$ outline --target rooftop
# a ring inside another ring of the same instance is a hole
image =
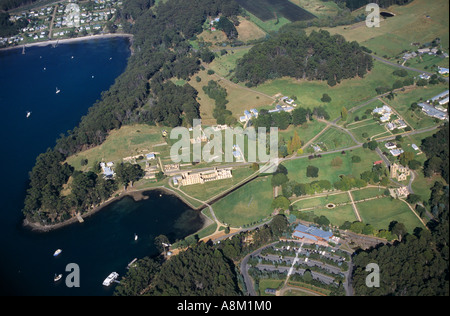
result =
[[[295,229],[293,236],[301,238],[304,237],[311,239],[311,237],[318,237],[321,239],[324,239],[328,241],[333,235],[333,233],[328,231],[325,231],[319,228],[313,227],[314,226],[309,227],[301,224],[299,224]],[[313,239],[317,240],[317,238]]]

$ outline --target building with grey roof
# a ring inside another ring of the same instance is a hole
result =
[[[329,231],[325,231],[319,228],[318,228],[311,226],[310,227],[300,224],[298,225],[297,225],[292,235],[294,238],[301,239],[301,240],[306,239],[310,240],[314,242],[327,242],[333,237],[333,233]]]

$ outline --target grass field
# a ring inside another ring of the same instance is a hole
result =
[[[241,181],[250,176],[254,172],[248,167],[243,167],[241,168],[237,168],[232,171],[233,177],[229,179],[226,179],[206,184],[198,184],[186,186],[182,186],[180,189],[187,194],[203,201],[206,201],[211,198],[225,190],[237,184]]]
[[[397,68],[395,68],[374,60],[374,67],[370,73],[366,74],[365,78],[356,78],[345,80],[333,87],[328,86],[327,82],[318,81],[296,80],[292,78],[283,78],[269,81],[255,88],[256,90],[272,96],[280,93],[287,96],[297,96],[297,104],[302,107],[309,108],[313,108],[319,106],[324,106],[330,116],[330,120],[333,120],[340,116],[342,107],[346,107],[348,110],[369,100],[377,95],[375,88],[382,86],[387,86],[391,87],[398,78],[391,73]],[[333,99],[330,103],[325,103],[320,100],[325,92]]]
[[[448,35],[449,29],[449,2],[446,0],[437,0],[433,1],[423,0],[414,0],[409,4],[402,6],[393,5],[386,10],[393,13],[396,16],[381,20],[380,27],[368,28],[364,22],[349,26],[341,26],[333,28],[324,28],[333,34],[342,34],[349,42],[354,40],[370,49],[380,56],[386,55],[390,57],[394,57],[400,54],[404,50],[412,51],[417,49],[410,44],[414,42],[425,43],[430,42],[436,38],[440,38],[443,50],[448,52],[449,46],[449,39]],[[363,12],[365,8],[352,12],[356,15]]]
[[[307,143],[310,140],[326,127],[326,123],[315,120],[314,121],[310,121],[300,126],[296,127],[291,125],[285,130],[279,130],[278,132],[281,137],[283,137],[286,143],[294,136],[294,132],[297,132],[303,144]]]
[[[233,227],[239,227],[247,224],[251,224],[265,218],[272,213],[271,205],[273,198],[273,190],[271,184],[271,176],[267,176],[256,179],[226,196],[222,199],[212,205],[217,218],[222,222]]]
[[[319,144],[323,151],[329,151],[342,148],[350,147],[356,145],[350,136],[350,135],[332,126],[316,139],[314,143]]]
[[[359,201],[367,198],[371,198],[381,196],[385,195],[384,194],[385,189],[383,188],[376,188],[368,187],[370,188],[365,188],[358,190],[351,191],[354,201]]]
[[[393,134],[389,131],[382,125],[378,122],[371,119],[362,122],[358,122],[358,124],[355,124],[348,127],[349,131],[361,142],[364,142],[373,137],[380,137],[389,136]],[[365,134],[365,132],[369,136],[365,138],[361,135]]]
[[[288,176],[290,180],[294,180],[300,183],[308,183],[317,180],[327,180],[333,183],[339,180],[339,175],[352,175],[355,177],[359,178],[362,172],[372,169],[373,162],[379,160],[379,156],[375,152],[368,149],[358,148],[351,152],[349,151],[343,155],[340,153],[324,155],[320,158],[310,160],[307,158],[288,161],[282,164],[288,169]],[[310,178],[306,177],[306,170],[308,165],[311,165],[319,168],[319,178]],[[343,164],[339,167],[335,167],[331,166],[331,162],[335,157],[341,157]],[[361,157],[361,163],[352,163],[351,158],[354,155]]]
[[[101,145],[74,155],[68,158],[67,162],[77,170],[81,170],[86,171],[93,167],[94,163],[105,162],[121,162],[123,158],[143,154],[141,155],[154,151],[160,151],[167,148],[161,147],[157,147],[153,148],[153,145],[165,143],[165,140],[161,133],[161,128],[144,125],[133,125],[131,126],[124,126],[117,130],[111,131],[105,142]],[[81,162],[82,159],[88,159],[88,164],[82,167]]]
[[[243,57],[251,48],[244,48],[234,51],[230,51],[225,55],[221,56],[217,56],[213,62],[209,66],[209,68],[215,71],[219,75],[226,78],[229,78],[231,73],[235,68],[237,63],[237,60]]]
[[[299,209],[303,209],[315,207],[322,208],[329,210],[326,206],[327,204],[332,203],[334,204],[349,203],[350,199],[347,193],[341,193],[335,194],[331,193],[331,194],[325,196],[300,198],[301,199],[296,201],[292,203]]]
[[[238,32],[238,40],[243,42],[246,43],[246,42],[262,38],[266,36],[266,32],[249,19],[246,19],[242,17],[239,17],[239,24],[236,28]]]
[[[319,209],[316,209],[312,212],[317,216],[324,216],[330,221],[331,225],[340,226],[346,221],[353,222],[357,220],[352,207],[351,205],[346,205],[344,206],[339,206],[332,209],[323,208]]]
[[[422,224],[405,203],[399,200],[388,197],[356,204],[364,223],[372,225],[375,229],[388,229],[389,225],[392,221],[402,222],[411,234],[416,227],[424,228]]]
[[[318,17],[330,17],[335,16],[342,11],[337,4],[333,1],[311,0],[289,0],[289,1],[306,10],[314,15]]]
[[[216,64],[210,66],[219,69],[218,74],[208,75],[206,70],[201,71],[192,77],[189,84],[198,91],[198,95],[197,100],[200,105],[200,113],[202,120],[202,124],[211,125],[217,124],[213,116],[213,112],[215,107],[215,101],[205,94],[202,88],[207,85],[210,80],[216,81],[227,90],[228,95],[227,99],[229,102],[226,106],[233,114],[236,119],[243,115],[244,110],[249,110],[253,108],[267,107],[275,101],[273,99],[264,95],[222,79],[220,73],[223,73],[224,66],[220,66]],[[201,81],[197,82],[196,77],[200,77]]]

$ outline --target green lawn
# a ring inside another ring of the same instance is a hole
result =
[[[271,176],[258,178],[243,186],[212,205],[212,206],[217,217],[220,221],[234,227],[241,227],[241,226],[255,223],[265,218],[272,213],[271,205],[273,198],[273,191],[271,183]]]
[[[311,160],[307,158],[292,160],[284,162],[283,164],[288,170],[288,176],[290,180],[294,180],[300,183],[309,183],[316,180],[327,180],[333,183],[339,180],[339,175],[352,175],[358,178],[363,171],[372,170],[373,162],[379,160],[379,156],[375,152],[368,149],[359,148],[352,151],[348,151],[343,155],[339,153],[323,155],[322,158],[316,158]],[[308,165],[311,165],[319,168],[318,178],[310,178],[306,177],[306,170]],[[339,167],[335,167],[331,166],[331,162],[335,157],[341,157],[343,164]],[[351,158],[354,155],[361,157],[361,163],[352,163]]]
[[[240,168],[237,168],[232,171],[233,177],[229,179],[220,180],[203,184],[198,184],[186,186],[182,186],[181,190],[187,194],[203,201],[206,201],[225,190],[237,184],[241,181],[250,176],[254,172],[248,167],[244,167]]]
[[[357,140],[361,142],[365,142],[369,139],[387,136],[389,136],[393,134],[389,131],[382,125],[378,122],[371,119],[363,121],[356,123],[358,124],[353,124],[347,127],[350,132],[355,136]],[[363,135],[367,134],[367,137],[363,137]]]
[[[355,190],[351,192],[351,193],[353,197],[354,201],[359,201],[367,198],[371,198],[384,195],[385,188],[374,188],[370,187],[368,188],[364,188],[359,190]]]
[[[350,136],[350,135],[346,133],[341,130],[334,127],[332,127],[327,130],[314,141],[315,144],[319,144],[323,151],[329,151],[337,149],[346,148],[351,146],[356,145]]]
[[[159,152],[167,149],[166,146],[152,148],[155,145],[166,142],[161,133],[161,129],[157,127],[153,127],[146,125],[132,125],[130,126],[124,126],[118,130],[113,130],[104,142],[100,145],[76,154],[68,158],[67,162],[77,170],[81,170],[85,171],[93,167],[94,163],[105,162],[111,161],[116,163],[121,162],[123,158],[139,155],[144,155],[147,153],[154,151]],[[88,159],[88,164],[82,167],[80,161],[84,159]]]
[[[324,216],[330,221],[331,225],[336,226],[340,226],[346,221],[353,222],[357,220],[352,207],[351,205],[347,205],[343,206],[339,206],[332,209],[323,208],[319,209],[316,209],[312,212],[317,216]]]
[[[342,34],[349,42],[354,40],[370,49],[380,56],[386,55],[390,57],[394,57],[399,55],[404,50],[412,51],[418,48],[410,44],[416,42],[422,44],[430,42],[436,38],[440,38],[443,50],[448,52],[449,44],[449,39],[448,35],[449,29],[448,23],[449,19],[449,2],[446,0],[415,0],[410,3],[402,6],[394,5],[386,9],[390,12],[394,12],[395,16],[386,19],[382,19],[380,27],[368,28],[364,22],[350,26],[340,26],[333,28],[324,28],[332,34]],[[362,9],[355,13],[364,13],[364,7]]]
[[[311,197],[301,198],[299,201],[297,198],[293,199],[293,204],[296,208],[301,209],[309,208],[313,207],[326,208],[326,205],[330,203],[336,204],[341,203],[347,203],[351,201],[347,193],[332,194],[332,193],[326,196],[315,197]]]
[[[375,89],[380,86],[387,86],[391,87],[398,78],[391,73],[397,68],[395,68],[374,60],[374,69],[363,78],[356,78],[345,80],[333,87],[328,86],[327,82],[318,81],[296,80],[292,78],[283,78],[270,81],[260,85],[254,89],[273,96],[279,93],[288,96],[296,96],[298,105],[305,108],[313,108],[319,106],[324,106],[330,116],[330,121],[340,116],[342,107],[350,109],[369,100],[377,95]],[[333,99],[330,103],[325,103],[320,100],[325,92]]]
[[[284,130],[279,130],[278,132],[279,136],[283,137],[286,143],[294,136],[294,132],[296,131],[304,145],[306,143],[315,136],[322,130],[326,127],[326,123],[314,120],[297,127],[290,125],[288,129]]]
[[[356,204],[360,215],[364,223],[372,225],[375,229],[388,229],[389,225],[392,221],[402,222],[411,234],[416,227],[424,228],[422,224],[405,203],[399,200],[387,197],[384,198],[373,200]]]

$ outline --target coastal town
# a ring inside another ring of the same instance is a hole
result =
[[[123,1],[113,0],[105,0],[83,1],[68,0],[66,1],[60,1],[42,7],[38,6],[27,10],[10,13],[9,17],[9,21],[15,23],[22,20],[23,27],[19,29],[17,34],[12,35],[8,37],[0,37],[0,47],[9,47],[29,44],[52,40],[56,40],[119,32],[122,30],[122,25],[115,22],[117,17],[117,11],[122,5]]]

